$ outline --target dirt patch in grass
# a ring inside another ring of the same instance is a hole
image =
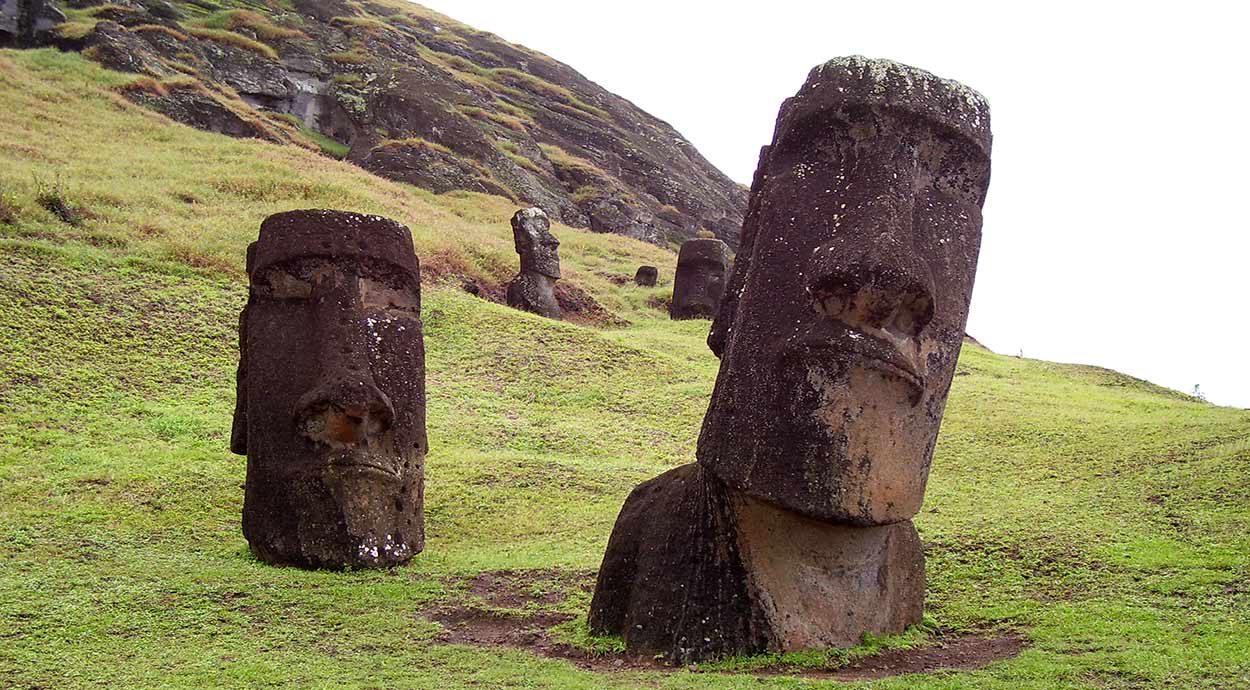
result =
[[[504,570],[481,572],[468,582],[469,592],[493,608],[523,608],[528,605],[553,606],[564,602],[571,590],[579,590],[589,593],[594,589],[595,573],[591,571],[537,570],[525,571]]]
[[[564,320],[574,323],[600,327],[620,327],[628,325],[628,321],[621,319],[598,303],[589,293],[577,286],[566,281],[556,282],[555,291],[555,296],[564,314]]]
[[[484,571],[466,582],[468,593],[479,603],[444,606],[418,613],[419,618],[439,623],[444,628],[435,638],[439,643],[523,649],[544,657],[566,659],[585,669],[600,672],[623,670],[677,671],[654,658],[623,653],[593,652],[559,640],[551,629],[576,618],[574,614],[547,608],[562,604],[572,590],[593,591],[595,573],[588,571],[543,570],[522,571]],[[977,670],[999,660],[1016,657],[1027,645],[1023,636],[1009,633],[1004,635],[954,634],[935,637],[931,644],[911,649],[886,651],[833,669],[780,664],[736,672],[708,671],[728,675],[791,676],[849,681],[881,679],[894,676],[943,670]],[[698,671],[697,664],[687,668]]]
[[[985,636],[973,634],[960,634],[936,638],[933,644],[909,650],[893,650],[855,661],[839,669],[826,671],[807,669],[780,669],[764,671],[764,675],[798,675],[806,677],[827,678],[845,681],[870,680],[915,673],[926,673],[944,669],[969,671],[980,669],[998,660],[1014,658],[1026,647],[1025,639],[1018,635]]]

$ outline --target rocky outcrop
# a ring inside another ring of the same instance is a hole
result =
[[[213,100],[245,121],[275,124],[256,128],[275,140],[287,137],[269,131],[295,125],[339,143],[325,147],[378,174],[441,192],[458,189],[501,195],[520,203],[544,208],[553,221],[669,245],[708,231],[736,248],[747,192],[714,168],[673,128],[593,83],[568,66],[415,5],[387,0],[359,3],[300,1],[285,9],[220,9],[206,14],[205,3],[75,0],[78,27],[99,22],[80,39],[65,31],[57,41],[60,47],[83,50],[109,67],[165,79],[197,78],[205,88],[203,98],[184,94],[177,105],[150,98],[142,101],[188,124],[239,136],[255,136],[255,132],[206,115]],[[252,116],[237,111],[240,102],[255,110]]]
[[[65,15],[47,0],[0,0],[0,47],[14,46],[19,47],[29,47],[37,44],[57,25],[65,21]]]

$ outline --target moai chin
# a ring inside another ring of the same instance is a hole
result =
[[[561,276],[558,249],[560,242],[550,231],[550,223],[546,213],[537,207],[518,210],[511,220],[516,251],[520,256],[520,272],[507,286],[507,301],[509,306],[555,319],[562,319],[562,312],[554,292],[554,284]]]
[[[231,451],[248,456],[242,529],[253,553],[267,563],[311,568],[382,567],[406,563],[424,547],[423,483],[426,449],[424,362],[419,267],[408,228],[384,218],[330,210],[304,210],[275,214],[262,223],[258,240],[248,247],[249,298],[240,318],[240,359]]]
[[[694,238],[684,242],[680,248],[674,280],[673,296],[670,305],[670,317],[675,320],[694,319],[712,319],[716,316],[725,291],[726,280],[731,266],[729,247],[722,240],[711,238]]]
[[[658,270],[656,266],[642,265],[637,270],[634,279],[635,284],[639,286],[651,287],[656,285],[658,280]]]
[[[781,107],[773,142],[761,152],[734,270],[708,342],[722,362],[693,463],[639,485],[627,500],[609,543],[589,615],[593,631],[620,634],[634,651],[663,654],[678,663],[722,655],[854,645],[864,633],[899,633],[923,615],[924,559],[911,519],[920,508],[936,438],[963,336],[980,243],[981,211],[990,177],[989,107],[979,94],[959,84],[898,63],[857,57],[836,59],[814,69],[799,92]]]

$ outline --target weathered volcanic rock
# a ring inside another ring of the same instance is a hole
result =
[[[723,241],[711,238],[697,238],[685,241],[680,248],[674,281],[673,297],[670,306],[671,319],[713,319],[717,314],[725,290],[726,278],[732,264],[728,247]]]
[[[645,265],[638,268],[634,278],[635,284],[641,286],[655,286],[658,279],[658,267]]]
[[[248,5],[273,26],[261,35],[244,23],[232,29],[243,39],[190,33],[175,18],[201,16],[207,5],[181,0],[134,1],[74,0],[74,8],[93,8],[96,18],[111,20],[105,34],[82,40],[55,38],[58,47],[83,51],[113,68],[165,78],[176,68],[197,75],[207,92],[229,101],[230,108],[249,106],[262,129],[291,129],[286,134],[307,147],[313,144],[282,116],[296,117],[304,126],[349,147],[347,160],[382,175],[440,192],[453,189],[490,193],[545,209],[553,221],[625,235],[664,245],[689,238],[705,228],[735,246],[746,202],[746,191],[715,169],[673,128],[595,84],[564,64],[415,5],[305,1]],[[16,8],[40,0],[0,0],[0,41],[16,32]],[[193,126],[215,125],[216,119],[199,116],[184,121]],[[169,106],[162,111],[174,118],[196,109]],[[217,127],[215,131],[252,136],[239,127]],[[157,99],[145,99],[145,105],[168,105]]]
[[[723,361],[699,442],[698,462],[732,486],[752,496],[806,516],[848,524],[877,525],[906,520],[918,512],[966,321],[980,242],[981,210],[989,180],[989,114],[985,99],[967,87],[888,60],[836,59],[815,69],[797,95],[783,104],[772,144],[762,156],[729,291],[708,341]]]
[[[242,529],[254,554],[264,562],[313,568],[380,567],[405,563],[424,547],[423,480],[426,449],[424,355],[420,309],[419,268],[408,229],[388,219],[336,211],[317,210],[284,212],[267,218],[257,241],[248,248],[249,300],[240,318],[240,359],[231,450],[248,456]]]
[[[65,15],[47,0],[0,0],[0,47],[14,46],[21,47],[30,47],[38,44],[42,35],[47,33],[58,24],[66,20]]]
[[[550,232],[550,222],[543,210],[538,208],[520,209],[511,220],[516,251],[520,255],[521,271],[507,286],[507,302],[512,307],[560,320],[562,312],[555,293],[555,283],[561,277],[558,251],[559,241]]]
[[[589,615],[593,633],[621,635],[632,653],[663,655],[667,662],[679,664],[727,655],[858,644],[864,633],[897,634],[922,618],[925,583],[921,543],[910,521],[884,527],[860,528],[827,524],[772,507],[732,490],[696,464],[682,466],[638,486],[628,498],[617,520],[598,579]]]
[[[641,484],[628,498],[609,541],[589,615],[592,631],[621,635],[634,653],[659,653],[678,663],[716,656],[855,644],[865,632],[899,632],[922,617],[924,584],[923,553],[910,517],[920,508],[934,444],[963,335],[980,239],[980,211],[989,181],[989,107],[968,88],[897,63],[851,58],[835,60],[815,69],[798,95],[783,104],[774,140],[762,153],[733,274],[708,340],[722,363],[698,445],[698,461]],[[684,260],[680,261],[674,303],[682,290]]]

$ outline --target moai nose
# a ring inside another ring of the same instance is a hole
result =
[[[365,444],[385,433],[393,425],[394,409],[387,396],[372,383],[358,379],[339,378],[319,386],[303,396],[297,404],[293,414],[298,432],[314,441],[336,446]]]

